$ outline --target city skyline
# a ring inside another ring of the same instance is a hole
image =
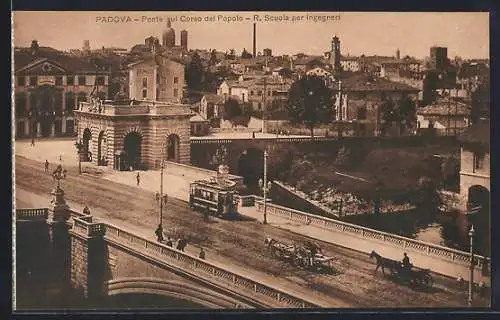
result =
[[[275,55],[303,53],[314,55],[320,55],[329,50],[331,38],[336,35],[340,38],[342,55],[377,55],[394,56],[398,48],[402,57],[406,55],[422,58],[429,56],[429,47],[434,46],[443,46],[448,48],[448,58],[453,59],[456,55],[465,58],[489,58],[489,13],[339,13],[331,12],[327,13],[305,12],[296,13],[262,12],[133,12],[14,12],[13,21],[13,42],[15,47],[25,47],[30,45],[32,40],[37,40],[41,46],[49,46],[60,50],[81,49],[84,40],[89,40],[91,49],[97,49],[103,47],[119,47],[128,49],[137,44],[144,44],[144,39],[152,35],[161,39],[161,34],[166,27],[167,18],[178,19],[171,24],[176,34],[176,45],[180,43],[180,31],[186,29],[189,34],[188,49],[215,49],[219,51],[234,49],[238,55],[245,48],[248,52],[252,52],[252,24],[255,13],[262,20],[257,22],[257,52],[261,52],[265,48],[270,48]],[[235,18],[241,16],[243,21],[231,22],[217,21],[222,16]],[[311,16],[330,16],[332,20],[324,22],[314,22]],[[287,21],[265,21],[265,14],[278,18],[288,17]],[[204,21],[204,17],[214,17],[214,22]],[[199,21],[184,22],[186,18],[203,20]],[[299,21],[292,21],[294,17],[305,16]],[[104,22],[106,17],[113,17],[112,22]]]

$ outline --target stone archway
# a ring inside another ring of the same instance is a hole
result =
[[[237,174],[243,177],[243,182],[245,185],[254,187],[258,185],[259,179],[263,177],[264,162],[264,154],[262,150],[255,148],[249,148],[242,153],[238,159],[237,168]]]
[[[37,94],[37,106],[40,124],[41,136],[46,137],[50,136],[52,131],[53,116],[54,108],[54,101],[55,91],[54,87],[46,85],[38,87]]]
[[[167,137],[166,142],[166,157],[167,161],[178,162],[179,162],[180,156],[179,158],[180,148],[180,137],[176,134],[171,134]]]
[[[138,132],[134,131],[127,134],[124,138],[124,160],[126,164],[126,167],[130,167],[135,170],[140,169],[141,165],[141,155],[142,139],[142,135]]]
[[[97,160],[98,167],[99,166],[106,166],[107,164],[107,139],[105,133],[105,131],[101,131],[98,136]]]
[[[489,213],[490,201],[490,193],[488,189],[482,186],[478,185],[474,185],[468,188],[468,192],[467,207],[469,212],[473,212]]]
[[[89,128],[85,128],[83,134],[83,142],[82,157],[82,161],[84,162],[88,162],[92,160],[92,155],[90,151],[90,145],[92,138],[92,134],[90,129]]]

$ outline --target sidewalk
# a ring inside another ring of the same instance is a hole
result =
[[[371,239],[362,239],[346,233],[330,231],[313,225],[307,225],[294,221],[276,216],[268,213],[267,218],[268,224],[278,228],[284,229],[322,241],[369,254],[373,250],[385,257],[395,260],[401,260],[403,255],[404,250],[400,247],[392,246],[387,243]],[[430,269],[434,272],[444,275],[456,278],[460,276],[465,279],[469,279],[469,270],[468,266],[460,265],[444,260],[434,258],[408,248],[407,251],[413,265],[420,268]],[[243,207],[239,206],[238,212],[243,215],[250,217],[262,222],[263,220],[263,213],[257,211],[257,207]],[[476,271],[474,275],[475,282],[483,281],[490,287],[490,278],[482,276],[480,272]]]
[[[341,300],[332,297],[320,295],[288,280],[283,278],[276,278],[259,271],[251,270],[235,265],[229,259],[219,256],[209,248],[204,247],[206,254],[206,260],[211,263],[220,268],[232,271],[246,277],[289,293],[297,297],[310,301],[323,307],[332,307],[336,308],[353,307],[352,305],[347,304]],[[112,224],[152,241],[156,241],[156,237],[154,233],[156,225],[150,228],[107,217],[102,211],[92,208],[91,212],[96,222],[101,222]],[[25,206],[36,208],[50,206],[50,196],[41,196],[19,188],[16,188],[16,202],[21,199],[18,207]],[[197,257],[201,248],[188,243],[185,251],[189,254]],[[71,210],[82,212],[84,205],[71,201],[66,201]]]

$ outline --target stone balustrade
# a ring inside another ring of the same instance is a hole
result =
[[[48,217],[49,209],[47,208],[27,208],[25,209],[16,209],[16,219],[17,221],[26,220],[32,221],[39,220],[46,220]]]
[[[92,222],[92,216],[84,216],[76,218],[73,218],[73,230],[77,233],[85,236],[92,237],[102,235],[104,235],[106,230],[106,226],[104,223],[100,223]]]
[[[394,246],[399,247],[404,250],[413,250],[432,257],[449,261],[462,265],[470,265],[470,255],[466,252],[453,249],[400,236],[344,222],[310,214],[300,211],[274,204],[267,204],[267,214],[273,215],[293,221],[322,228],[334,232],[339,232],[344,233],[367,240],[376,240]],[[490,258],[475,255],[475,266],[478,272],[490,268]],[[263,212],[263,201],[256,201],[257,211]],[[359,251],[362,248],[351,248]]]
[[[223,269],[208,262],[168,246],[136,235],[116,226],[109,224],[105,224],[105,238],[109,241],[114,241],[138,253],[160,259],[171,265],[192,273],[196,276],[207,279],[227,288],[233,290],[237,288],[249,294],[271,299],[286,308],[313,308],[319,306],[289,294],[284,291],[256,281],[228,270]],[[79,220],[75,218],[75,222]]]

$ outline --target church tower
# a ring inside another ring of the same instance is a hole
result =
[[[175,46],[175,31],[171,26],[171,22],[169,18],[167,22],[167,27],[162,34],[162,45],[166,48],[171,48]]]
[[[342,70],[340,60],[341,56],[340,49],[340,41],[338,37],[334,36],[332,39],[331,45],[330,60],[334,74],[337,74]]]

